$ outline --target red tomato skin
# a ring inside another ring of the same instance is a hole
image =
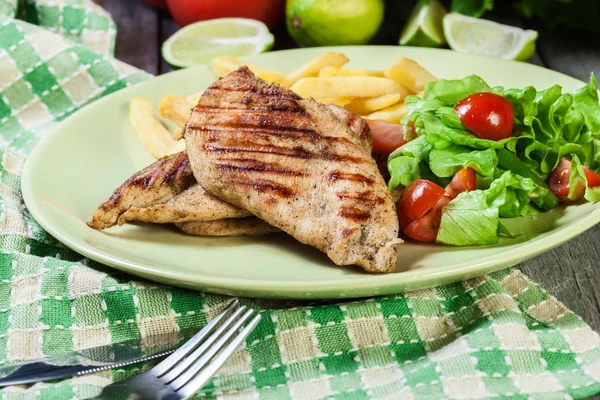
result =
[[[151,7],[159,11],[167,11],[167,7],[166,0],[144,0],[144,4],[145,3]]]
[[[462,124],[480,138],[497,141],[511,136],[514,124],[514,109],[512,105],[506,98],[492,93],[480,92],[469,96],[462,100],[455,106],[455,110]]]
[[[600,186],[600,175],[592,170],[585,166],[583,166],[584,173],[586,177],[588,185],[588,187],[595,187]]]
[[[398,212],[400,224],[400,229],[407,237],[420,242],[434,242],[437,236],[442,215],[443,209],[448,203],[462,192],[476,190],[476,176],[474,171],[470,168],[464,168],[457,172],[450,183],[445,187],[443,194],[423,217],[411,221],[404,229],[400,215],[400,203],[402,196],[399,202]]]
[[[444,189],[431,181],[421,179],[412,182],[404,189],[397,204],[397,212],[401,231],[413,222],[425,216],[445,193]]]
[[[476,176],[474,170],[470,168],[463,168],[457,172],[454,176],[452,180],[445,190],[447,195],[449,195],[452,199],[456,197],[459,193],[466,191],[471,191],[476,189]]]
[[[442,211],[445,206],[451,199],[449,195],[443,195],[434,206],[430,212],[423,217],[409,224],[404,230],[404,235],[414,240],[425,243],[430,242],[434,242],[437,236],[441,219]]]
[[[553,193],[560,198],[560,197],[569,195],[569,183],[571,167],[571,161],[563,157],[556,168],[552,171],[547,180],[548,186]]]
[[[285,0],[262,0],[258,1],[238,0],[166,0],[170,12],[177,23],[182,27],[198,21],[220,18],[233,17],[237,17],[255,19],[264,22],[271,29],[275,28],[283,19],[285,7]]]
[[[402,146],[407,142],[405,132],[406,128],[401,125],[379,120],[365,120],[369,126],[372,135],[373,143],[373,150],[378,153],[388,155],[398,148]]]
[[[557,166],[548,177],[547,182],[549,188],[559,199],[560,203],[570,203],[578,201],[584,197],[586,187],[582,185],[576,187],[572,194],[572,198],[567,198],[570,191],[569,183],[572,166],[572,162],[566,158],[562,158]],[[595,187],[600,186],[600,175],[590,169],[586,166],[582,166],[588,185],[588,187]]]

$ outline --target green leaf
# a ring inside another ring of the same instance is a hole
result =
[[[511,218],[536,213],[529,202],[543,195],[547,189],[538,185],[531,179],[506,171],[498,179],[494,180],[488,189],[462,193],[444,207],[440,227],[436,241],[446,244],[455,245],[468,245],[491,244],[498,242],[499,217]]]
[[[490,92],[491,88],[483,79],[476,75],[470,75],[463,79],[459,80],[444,80],[444,79],[429,83],[425,90],[423,98],[425,100],[437,100],[444,104],[444,105],[453,107],[457,103],[472,94],[479,92]]]
[[[498,241],[498,227],[499,221],[498,208],[490,207],[487,200],[485,191],[462,192],[456,199],[447,204],[443,211],[439,230],[436,241],[440,243],[459,246],[469,245],[496,244]]]
[[[439,177],[451,177],[461,169],[469,167],[473,169],[482,176],[493,176],[498,161],[496,153],[493,149],[481,150],[470,150],[470,148],[462,146],[452,146],[444,149],[432,149],[429,156],[429,165],[432,172]]]
[[[406,186],[414,180],[420,179],[419,163],[416,158],[409,156],[399,156],[388,162],[388,168],[391,178],[388,184],[389,190],[392,191],[401,186]]]

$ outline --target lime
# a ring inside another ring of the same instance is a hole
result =
[[[538,36],[538,32],[531,30],[525,30],[515,27],[509,26],[486,20],[473,18],[456,13],[450,13],[445,16],[443,21],[444,31],[448,43],[452,49],[461,52],[499,57],[507,59],[522,61],[529,59],[535,52],[535,42]]]
[[[338,45],[358,45],[367,43],[377,32],[382,22],[384,13],[384,0],[288,0],[286,7],[286,22],[288,31],[299,45],[308,47]]]
[[[438,0],[431,0],[428,5],[417,3],[406,24],[401,34],[399,41],[400,45],[427,47],[440,47],[446,44],[446,40],[443,31],[443,19],[446,12],[445,8],[440,4]]]
[[[226,55],[238,57],[258,54],[267,51],[273,46],[274,38],[264,23],[256,20],[240,18],[225,18],[206,21],[201,21],[190,25],[178,31],[165,42],[162,47],[162,55],[167,62],[176,67],[187,67],[195,65],[209,63],[214,57]]]

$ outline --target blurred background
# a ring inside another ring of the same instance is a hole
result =
[[[276,39],[272,51],[299,47],[298,42],[305,45],[316,45],[310,40],[303,40],[303,36],[310,36],[313,32],[294,33],[292,38],[286,25],[285,0],[167,0],[169,8],[164,0],[99,0],[100,4],[111,13],[118,26],[116,57],[126,62],[153,74],[162,74],[175,69],[162,57],[161,48],[163,43],[184,25],[196,21],[229,16],[240,16],[260,19],[267,24]],[[520,0],[515,2],[482,0],[454,0],[442,3],[447,11],[457,10],[483,19],[538,32],[535,49],[527,61],[570,75],[582,80],[588,80],[590,72],[600,75],[600,23],[600,0]],[[288,0],[288,25],[293,22],[291,12],[299,10],[317,23],[312,25],[317,32],[313,35],[321,40],[323,45],[336,44],[336,30],[342,30],[337,37],[347,36],[347,32],[369,25],[377,33],[366,43],[380,45],[398,45],[400,37],[414,11],[417,0]],[[340,23],[340,10],[351,5],[356,12],[352,20],[345,24]],[[419,39],[413,31],[413,44],[445,47],[449,45]],[[378,22],[377,7],[381,7],[382,21]],[[319,14],[313,10],[323,10],[324,4],[329,7]],[[365,39],[364,35],[357,39],[357,44]]]

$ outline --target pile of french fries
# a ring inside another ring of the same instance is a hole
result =
[[[426,85],[438,79],[415,61],[405,57],[396,60],[385,70],[352,69],[344,67],[350,60],[342,53],[329,51],[286,75],[279,71],[248,63],[230,56],[217,57],[212,62],[212,67],[215,78],[223,77],[245,64],[257,76],[267,81],[277,83],[295,92],[303,97],[311,97],[323,104],[337,104],[367,119],[378,119],[398,124],[408,111],[403,99],[409,95],[421,95]],[[159,103],[159,115],[172,122],[175,128],[170,130],[161,123],[151,101],[145,98],[134,98],[130,105],[130,117],[131,123],[147,149],[154,157],[158,158],[184,150],[185,144],[182,138],[184,128],[191,112],[202,93],[198,93],[189,96],[173,95],[164,96]]]

